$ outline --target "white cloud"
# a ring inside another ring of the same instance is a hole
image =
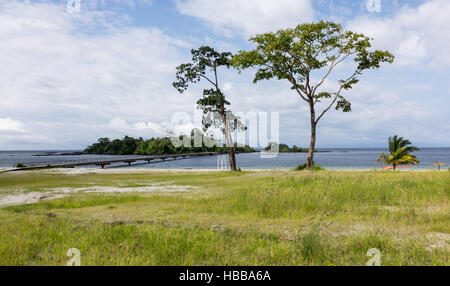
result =
[[[101,128],[110,129],[105,132],[111,133],[115,133],[119,135],[117,136],[121,136],[124,134],[136,136],[162,136],[166,135],[166,129],[159,124],[152,122],[143,122],[127,123],[124,119],[120,118],[114,118],[108,122],[108,125],[100,126]]]
[[[177,65],[188,60],[186,55],[192,44],[168,35],[156,28],[136,28],[128,24],[126,15],[114,15],[109,12],[89,11],[78,13],[65,13],[65,6],[46,3],[32,3],[4,0],[0,5],[0,149],[18,149],[29,146],[33,149],[55,148],[60,149],[82,148],[101,137],[117,138],[126,135],[148,137],[166,135],[166,129],[177,133],[188,133],[194,126],[191,122],[169,123],[176,111],[193,114],[194,105],[204,85],[197,85],[181,96],[171,85]],[[363,81],[350,94],[354,112],[346,114],[332,110],[319,123],[319,145],[332,144],[354,146],[356,138],[369,145],[397,132],[401,135],[413,140],[422,138],[438,144],[448,144],[448,84],[443,80],[438,87],[434,76],[400,68],[396,74],[388,72],[385,79],[376,76],[376,72],[368,72],[370,84]],[[447,11],[447,2],[435,0],[417,9],[404,8],[397,16],[380,20],[359,18],[349,26],[375,37],[376,48],[393,49],[398,62],[409,65],[425,61],[444,64],[448,62],[448,31],[440,27],[448,21],[439,11],[423,20],[416,17],[427,15],[429,10],[436,10],[436,3],[444,4],[440,10]],[[287,82],[274,80],[252,84],[249,70],[239,74],[231,70],[220,74],[223,89],[231,101],[233,111],[246,113],[252,111],[280,112],[281,126],[280,135],[287,143],[305,146],[309,138],[308,108],[290,88]],[[217,28],[239,31],[240,35],[270,30],[285,25],[293,26],[309,18],[307,1],[286,2],[273,10],[273,17],[264,17],[265,11],[276,1],[223,1],[213,6],[210,1],[189,0],[178,3],[178,9],[206,9],[211,20],[200,18],[214,24]],[[411,94],[426,94],[427,99],[411,98]],[[203,43],[187,35],[185,36],[197,46]],[[224,17],[214,22],[212,15],[222,13]],[[205,7],[190,7],[195,3],[204,3]],[[229,41],[232,46],[237,41]]]
[[[134,124],[133,123],[133,128],[137,129],[138,130],[147,130],[152,131],[155,133],[159,135],[164,135],[165,129],[158,124],[151,122],[138,122]]]
[[[26,132],[25,131],[25,129],[22,123],[18,121],[10,119],[11,118],[0,118],[0,131],[4,132],[5,131]]]
[[[374,38],[376,48],[388,49],[395,54],[396,60],[394,64],[402,66],[411,66],[423,64],[429,64],[433,67],[441,65],[450,66],[450,60],[448,53],[450,46],[450,29],[446,28],[450,26],[450,1],[446,0],[432,0],[423,4],[416,8],[404,7],[394,16],[385,18],[377,18],[369,16],[360,17],[348,23],[348,29],[361,32]]]
[[[395,87],[385,86],[390,81],[377,78],[370,78],[370,81],[362,80],[353,90],[346,92],[346,96],[352,104],[352,112],[344,113],[331,109],[319,123],[319,144],[337,144],[345,146],[357,144],[368,147],[373,147],[385,143],[387,137],[396,134],[403,136],[419,144],[434,144],[434,142],[448,142],[447,134],[450,130],[450,126],[444,122],[449,118],[444,108],[435,108],[445,103],[439,100],[435,102],[428,102],[412,97],[410,92],[405,92],[402,86]]]
[[[176,111],[182,110],[191,111],[193,99],[177,93],[171,85],[175,72],[176,65],[185,60],[180,48],[186,51],[189,44],[182,40],[168,36],[156,28],[138,28],[120,24],[114,24],[99,19],[110,17],[110,12],[97,12],[67,13],[64,5],[57,5],[45,2],[41,3],[30,3],[14,1],[7,1],[0,4],[0,113],[2,118],[13,118],[25,124],[30,132],[29,137],[43,138],[39,142],[44,142],[43,134],[55,139],[47,143],[69,148],[80,147],[91,142],[105,133],[121,136],[125,134],[104,129],[109,122],[121,125],[113,118],[121,118],[132,125],[138,122],[147,122],[143,136],[159,136],[162,131],[148,121],[158,123],[170,120],[171,115]],[[4,120],[2,125],[17,129],[17,125]],[[9,138],[7,142],[0,140],[4,144],[15,144],[14,138]],[[143,128],[143,124],[138,124],[131,129]],[[7,145],[0,145],[0,148],[11,148]],[[18,142],[23,142],[22,137],[17,137]],[[39,148],[52,148],[45,145]]]
[[[274,31],[281,28],[294,27],[300,23],[312,21],[314,17],[314,11],[309,0],[267,0],[263,1],[259,0],[228,0],[224,1],[210,0],[179,0],[177,3],[177,9],[183,14],[190,16],[196,17],[210,25],[227,36],[231,36],[236,31],[247,37],[260,33],[270,31]]]
[[[233,84],[230,82],[225,82],[223,85],[222,89],[226,92],[231,90],[232,88],[233,90]]]
[[[67,2],[67,6],[71,5],[69,10],[73,10],[75,11],[77,10],[73,7],[78,7],[80,8],[80,12],[88,9],[90,9],[88,10],[105,8],[106,4],[113,5],[119,4],[127,5],[131,7],[133,7],[141,5],[151,5],[153,2],[153,0],[106,0],[108,1],[102,0],[63,0]]]
[[[111,120],[107,126],[108,127],[114,130],[123,130],[130,129],[130,127],[128,123],[124,120],[121,118],[115,118]]]

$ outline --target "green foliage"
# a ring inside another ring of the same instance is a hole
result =
[[[314,225],[309,232],[299,238],[300,247],[301,253],[304,259],[309,262],[316,261],[323,261],[326,259],[324,249],[324,244],[323,239],[320,234],[320,229],[318,225]]]
[[[203,110],[204,116],[203,124],[205,130],[212,126],[225,128],[225,123],[230,130],[245,130],[245,127],[233,113],[226,108],[230,103],[226,98],[219,86],[218,73],[220,67],[229,68],[232,55],[230,52],[216,52],[213,48],[206,46],[199,47],[201,48],[191,50],[192,58],[192,62],[183,64],[177,67],[176,78],[172,85],[181,93],[188,89],[189,85],[197,83],[203,79],[213,86],[212,88],[204,89],[202,98],[197,101],[198,106]]]
[[[281,144],[279,144],[275,142],[268,142],[268,144],[266,148],[263,150],[268,151],[273,150],[277,148],[278,145],[278,152],[293,152],[291,153],[300,152],[308,152],[308,149],[306,148],[297,147],[296,145],[293,145],[293,147],[290,147],[286,144],[279,143]]]
[[[417,151],[420,149],[412,145],[410,141],[402,137],[398,137],[398,135],[394,135],[396,136],[389,137],[388,141],[389,149],[390,154],[382,153],[377,160],[379,162],[381,161],[391,166],[392,164],[394,171],[398,165],[406,165],[410,164],[415,165],[419,164],[419,160],[417,159],[415,155],[409,154],[412,152]]]
[[[122,139],[117,139],[110,141],[110,138],[100,138],[97,142],[90,146],[85,149],[85,153],[92,154],[98,154],[119,155],[129,155],[134,154],[140,144],[145,140],[141,138],[136,139],[131,137],[126,136]]]
[[[66,198],[40,202],[31,206],[9,207],[0,210],[0,265],[65,265],[69,259],[66,255],[68,248],[77,248],[82,252],[81,261],[82,265],[274,265],[365,265],[368,259],[366,250],[376,247],[382,252],[382,265],[450,265],[445,235],[449,230],[449,215],[446,211],[450,196],[448,174],[436,172],[348,172],[334,171],[301,173],[284,170],[270,171],[256,172],[157,172],[74,174],[69,176],[59,173],[36,172],[0,174],[0,193],[10,194],[12,188],[19,193],[68,187],[109,185],[114,186],[160,185],[197,186],[196,192],[188,193],[175,193],[93,194],[73,192]]]
[[[177,67],[176,80],[172,85],[182,94],[189,86],[189,84],[199,82],[202,78],[205,79],[214,85],[217,84],[205,74],[208,72],[216,73],[218,68],[222,66],[228,68],[229,68],[232,54],[228,52],[219,53],[212,48],[207,46],[203,46],[198,49],[191,49],[192,59],[192,63],[182,64]],[[221,93],[216,93],[213,91],[210,95],[217,96],[218,101],[213,104],[210,104],[211,106],[224,104],[224,99]],[[209,89],[208,92],[203,92],[208,95]]]
[[[321,171],[326,170],[321,167],[317,165],[316,166],[314,162],[314,165],[310,168],[305,164],[297,166],[294,170],[297,171],[309,170],[314,171]]]
[[[212,48],[207,46],[203,46],[198,49],[191,49],[192,58],[192,62],[188,63],[182,64],[176,68],[176,81],[172,84],[181,94],[192,84],[198,83],[202,79],[208,82],[212,88],[207,89],[203,89],[203,97],[197,101],[198,106],[203,112],[203,118],[202,122],[204,131],[211,127],[220,128],[225,137],[227,147],[230,149],[229,156],[231,170],[236,172],[235,147],[232,136],[232,131],[242,131],[246,130],[245,125],[240,121],[239,117],[235,116],[231,111],[226,108],[231,104],[226,99],[220,88],[218,74],[219,68],[224,67],[229,68],[232,55],[230,52],[225,52],[219,53]]]
[[[291,89],[295,90],[305,101],[315,104],[322,99],[332,99],[332,105],[336,103],[336,109],[342,109],[345,113],[351,110],[351,104],[341,95],[341,91],[350,89],[360,80],[356,77],[362,74],[363,70],[379,68],[382,62],[393,62],[394,56],[387,51],[370,51],[371,39],[361,34],[343,30],[341,25],[330,22],[321,21],[317,23],[302,24],[293,29],[280,30],[274,33],[261,34],[249,39],[258,46],[249,52],[241,51],[233,57],[232,64],[239,69],[258,67],[254,77],[254,83],[263,80],[268,80],[274,78],[280,80],[288,80],[291,85]],[[351,57],[357,66],[352,74],[339,80],[339,87],[337,91],[327,91],[319,92],[319,88],[337,65]],[[311,84],[311,74],[315,71],[324,71],[324,77],[315,85]]]
[[[320,119],[333,107],[344,112],[351,112],[351,104],[342,93],[352,88],[358,83],[360,75],[366,70],[379,68],[382,62],[392,63],[395,57],[387,51],[371,50],[371,39],[361,34],[343,30],[342,26],[335,23],[321,21],[317,23],[307,23],[299,25],[293,29],[286,29],[275,32],[261,34],[251,38],[250,41],[256,44],[256,48],[249,51],[241,51],[233,57],[231,64],[238,69],[257,68],[253,81],[255,84],[259,81],[272,79],[287,80],[298,96],[308,104],[310,110],[311,126],[311,154],[307,160],[307,165],[312,166],[316,133],[316,126]],[[356,67],[347,76],[340,76],[337,80],[338,84],[336,90],[321,90],[325,81],[330,78],[333,70],[341,63],[352,58]],[[326,101],[320,113],[316,113],[316,104]],[[320,75],[318,82],[313,83],[313,79]]]
[[[23,163],[19,163],[15,165],[15,168],[23,168],[27,166]]]
[[[141,138],[136,139],[131,137],[126,136],[122,139],[116,139],[111,141],[107,138],[100,138],[98,142],[86,148],[84,152],[91,154],[127,155],[133,154],[138,155],[151,155],[174,154],[179,154],[203,152],[210,152],[227,153],[227,149],[219,142],[206,136],[199,129],[194,129],[190,136],[186,135],[178,137],[182,142],[183,137],[188,138],[188,141],[191,147],[187,146],[175,147],[172,142],[172,138],[168,137],[158,138],[152,138],[148,140]],[[245,153],[250,152],[257,152],[249,146],[238,146],[238,144],[234,144],[237,152]],[[198,136],[203,137],[202,146],[195,147],[195,137]],[[205,145],[205,140],[209,140],[214,143],[212,144]]]
[[[125,138],[121,141],[122,145],[119,152],[121,154],[134,154],[137,148],[143,141],[143,138],[135,139],[131,137],[125,136]]]

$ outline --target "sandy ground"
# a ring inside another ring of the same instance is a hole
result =
[[[37,192],[30,192],[32,193],[14,194],[8,195],[1,197],[0,198],[0,208],[8,206],[20,205],[37,203],[43,200],[55,199],[64,197],[65,195],[61,194],[57,194]]]
[[[118,174],[141,173],[164,172],[183,173],[187,173],[191,172],[195,173],[206,172],[225,172],[229,171],[228,169],[224,170],[212,169],[158,169],[136,168],[128,168],[107,168],[103,169],[97,168],[67,168],[69,169],[62,168],[45,170],[45,172],[52,173],[64,174],[68,175],[91,174]],[[274,172],[293,171],[290,169],[246,169],[242,171],[263,172]],[[331,170],[328,171],[339,171],[356,172],[360,172],[373,171],[371,170],[355,170],[347,169]],[[425,172],[431,170],[414,170],[415,172],[419,172],[423,171]],[[399,172],[407,172],[410,170],[399,170]]]
[[[164,172],[183,173],[187,173],[191,172],[195,173],[206,172],[226,172],[230,169],[221,170],[217,169],[162,169],[136,168],[130,168],[124,167],[122,168],[107,168],[103,169],[99,168],[63,168],[44,170],[45,172],[72,175],[87,174],[91,173],[98,174],[118,174],[141,173]],[[263,172],[275,172],[292,171],[292,169],[245,169],[242,171]],[[374,171],[373,169],[363,169],[359,170],[351,169],[327,169],[330,171],[361,172]],[[433,169],[425,170],[426,169],[414,170],[400,169],[395,172],[425,172],[434,171]],[[378,169],[376,171],[383,171]],[[441,170],[442,172],[447,170]],[[382,172],[388,172],[387,170]]]
[[[99,186],[95,186],[84,188],[59,188],[53,189],[54,192],[66,194],[71,193],[76,193],[80,192],[89,193],[122,193],[141,192],[139,193],[146,192],[162,192],[166,193],[175,192],[190,192],[196,187],[190,186],[174,186],[152,185],[154,186],[134,187],[121,187]]]
[[[9,194],[2,196],[0,194],[0,208],[10,206],[37,203],[41,201],[62,198],[72,193],[137,193],[149,193],[153,192],[166,193],[184,193],[191,192],[197,187],[191,186],[173,186],[153,185],[155,186],[131,187],[123,187],[97,186],[82,188],[61,188],[49,189],[48,191],[24,193],[23,191],[12,190],[13,194]]]
[[[96,174],[118,174],[139,173],[164,172],[207,172],[222,171],[224,170],[210,169],[157,169],[135,168],[108,168],[104,169],[98,168],[59,168],[57,169],[51,169],[44,171],[50,173],[54,173],[70,175],[89,174],[91,173]]]
[[[195,173],[206,172],[226,172],[230,169],[221,170],[217,169],[173,169],[160,169],[138,168],[130,168],[125,167],[121,168],[107,168],[103,169],[99,168],[64,168],[39,170],[43,172],[69,175],[92,174],[118,174],[141,173],[163,172],[186,173],[191,172]],[[263,172],[287,171],[291,171],[294,169],[245,169],[242,171]],[[373,169],[326,169],[329,171],[359,172],[374,171]],[[395,172],[408,172],[412,171],[417,172],[421,172],[438,171],[433,169],[408,170],[404,169],[402,170],[398,170]],[[6,168],[0,167],[0,173],[3,171],[9,170],[12,168]],[[31,171],[16,171],[16,173],[29,172]],[[377,169],[375,171],[381,171],[383,170]],[[442,172],[447,170],[441,170]]]
[[[81,192],[88,193],[125,193],[136,192],[140,193],[151,192],[163,192],[167,193],[176,192],[190,192],[196,187],[188,186],[173,186],[151,185],[152,186],[135,187],[131,188],[127,187],[116,187],[94,186],[87,188],[65,188],[51,189],[41,192],[37,192],[25,193],[19,190],[10,190],[7,195],[0,194],[0,208],[7,206],[37,203],[44,200],[56,199],[64,197],[71,193]],[[54,169],[45,170],[42,172],[71,175],[90,174],[90,173],[99,174],[119,174],[165,172],[182,173],[217,172],[226,171],[228,170],[206,169],[157,169],[135,168],[108,168],[104,169],[96,168],[66,168]],[[279,170],[260,169],[256,170],[250,170],[260,173],[288,171],[290,170]],[[9,168],[0,168],[0,172],[4,170]],[[20,171],[15,174],[20,174]]]

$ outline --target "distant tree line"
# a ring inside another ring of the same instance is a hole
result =
[[[266,148],[265,147],[265,151],[276,150],[276,146],[278,145],[278,152],[303,152],[307,153],[309,150],[309,148],[304,148],[298,147],[295,145],[292,146],[294,147],[290,147],[286,144],[279,144],[275,142],[269,142]],[[316,149],[315,151],[317,151]]]
[[[85,153],[92,154],[125,155],[150,155],[173,154],[180,154],[202,152],[212,152],[227,153],[228,151],[227,147],[222,144],[205,144],[205,141],[214,139],[204,136],[202,142],[202,146],[195,147],[195,137],[204,135],[197,131],[192,130],[191,136],[187,136],[191,147],[184,145],[180,147],[175,147],[172,143],[172,138],[170,137],[153,138],[146,140],[141,137],[137,138],[126,136],[122,139],[117,139],[111,140],[108,138],[101,138],[95,143],[85,149]],[[241,153],[256,152],[256,150],[248,146],[239,146],[235,143],[235,148],[237,152]],[[183,140],[183,136],[179,136],[179,140]]]

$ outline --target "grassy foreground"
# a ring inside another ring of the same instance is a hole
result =
[[[450,181],[449,172],[408,172],[270,171],[233,173],[225,172],[139,172],[122,174],[114,173],[69,174],[50,172],[13,173],[0,174],[0,196],[34,192],[59,192],[67,197],[51,200],[44,200],[35,204],[5,207],[0,209],[0,265],[65,265],[69,259],[66,255],[68,249],[77,248],[81,251],[81,265],[365,265],[368,260],[367,252],[371,247],[381,250],[381,265],[450,265],[450,217],[449,212]],[[95,186],[111,187],[137,190],[125,193],[93,193],[85,191]],[[166,186],[150,192],[139,192],[146,186]],[[163,190],[179,186],[169,192]]]

